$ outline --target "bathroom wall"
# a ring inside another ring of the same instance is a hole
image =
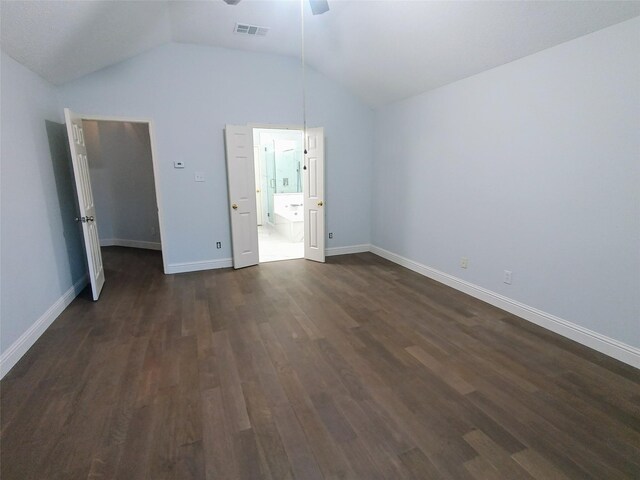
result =
[[[302,191],[302,173],[303,159],[302,142],[282,141],[275,141],[275,181],[277,193],[296,193]]]

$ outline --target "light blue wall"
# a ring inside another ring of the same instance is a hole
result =
[[[639,348],[640,344],[640,19],[634,19],[396,104],[377,111],[372,240],[375,245]],[[504,269],[513,270],[513,285],[502,283]],[[467,271],[458,266],[462,256],[470,258]]]
[[[66,137],[54,88],[39,77],[2,53],[0,59],[1,76],[0,93],[1,190],[0,303],[0,351],[4,352],[78,280],[84,275],[85,266],[80,231],[73,219],[76,213]]]
[[[286,57],[194,45],[170,44],[65,85],[60,90],[60,104],[80,113],[153,118],[155,123],[157,154],[166,236],[163,240],[167,249],[167,264],[215,260],[231,256],[223,129],[225,124],[302,124],[301,70],[299,60]],[[313,72],[308,72],[308,96],[309,126],[325,126],[326,152],[327,231],[336,233],[328,247],[370,243],[370,212],[371,164],[373,153],[373,112],[336,83]],[[195,171],[205,172],[206,183],[194,183]],[[185,161],[185,170],[175,170],[172,163],[177,160]],[[223,249],[215,249],[215,241],[222,241]]]

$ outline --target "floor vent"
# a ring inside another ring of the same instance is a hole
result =
[[[235,33],[261,36],[265,36],[270,29],[267,27],[258,26],[254,25],[237,23],[235,26],[234,31]]]

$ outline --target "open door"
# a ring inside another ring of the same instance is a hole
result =
[[[307,153],[304,159],[304,186],[303,190],[305,231],[304,238],[304,255],[306,259],[321,262],[325,262],[325,230],[324,195],[324,130],[321,126],[317,128],[309,128],[306,132],[305,145]]]
[[[258,264],[259,262],[255,181],[253,138],[253,127],[227,125],[225,129],[225,138],[229,197],[233,256],[233,265],[236,269]]]
[[[98,299],[105,281],[105,277],[100,248],[95,208],[90,180],[82,120],[80,116],[65,108],[64,111],[76,188],[76,192],[80,211],[77,220],[81,222],[90,279],[94,301]]]

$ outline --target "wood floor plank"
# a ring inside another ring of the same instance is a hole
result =
[[[107,278],[100,301],[92,303],[88,290],[76,298],[0,383],[0,476],[3,480],[98,479],[156,480],[281,479],[622,479],[640,479],[640,371],[616,361],[370,253],[330,257],[326,264],[298,260],[268,263],[240,270],[224,269],[164,276],[160,252],[110,246],[102,251]]]
[[[500,446],[496,444],[486,435],[480,430],[474,430],[464,435],[464,439],[477,451],[480,456],[492,465],[503,475],[510,478],[529,479],[533,478],[513,460]]]
[[[425,366],[439,376],[449,385],[461,394],[465,395],[476,390],[474,387],[449,368],[445,368],[441,363],[429,355],[429,354],[419,347],[415,346],[410,346],[405,348],[407,351]]]
[[[527,449],[513,454],[512,457],[517,463],[533,477],[538,480],[565,480],[568,478],[561,471],[534,450],[530,449]]]
[[[260,385],[256,382],[243,382],[243,392],[247,406],[248,412],[256,439],[258,447],[267,465],[270,477],[276,479],[291,479],[293,476],[286,451],[275,422],[275,418],[261,389]]]
[[[251,425],[247,411],[244,397],[238,371],[237,363],[230,345],[226,331],[219,331],[214,334],[214,348],[220,353],[219,368],[219,375],[221,380],[222,392],[226,410],[229,414],[232,421],[233,429],[237,432],[249,429]]]
[[[278,405],[274,407],[274,419],[285,449],[289,458],[290,464],[295,478],[314,480],[322,479],[323,476],[313,454],[309,448],[308,441],[296,417],[295,413],[290,405]]]
[[[501,472],[484,457],[480,456],[466,462],[465,461],[464,468],[477,480],[503,480],[509,478]]]
[[[426,478],[434,480],[444,478],[443,476],[419,448],[413,448],[399,455],[399,458],[409,471],[411,475],[411,478],[418,479]]]
[[[221,478],[237,478],[239,474],[233,446],[233,428],[225,411],[220,387],[203,391],[201,399],[203,426],[203,451],[205,462],[206,479],[211,480]]]

